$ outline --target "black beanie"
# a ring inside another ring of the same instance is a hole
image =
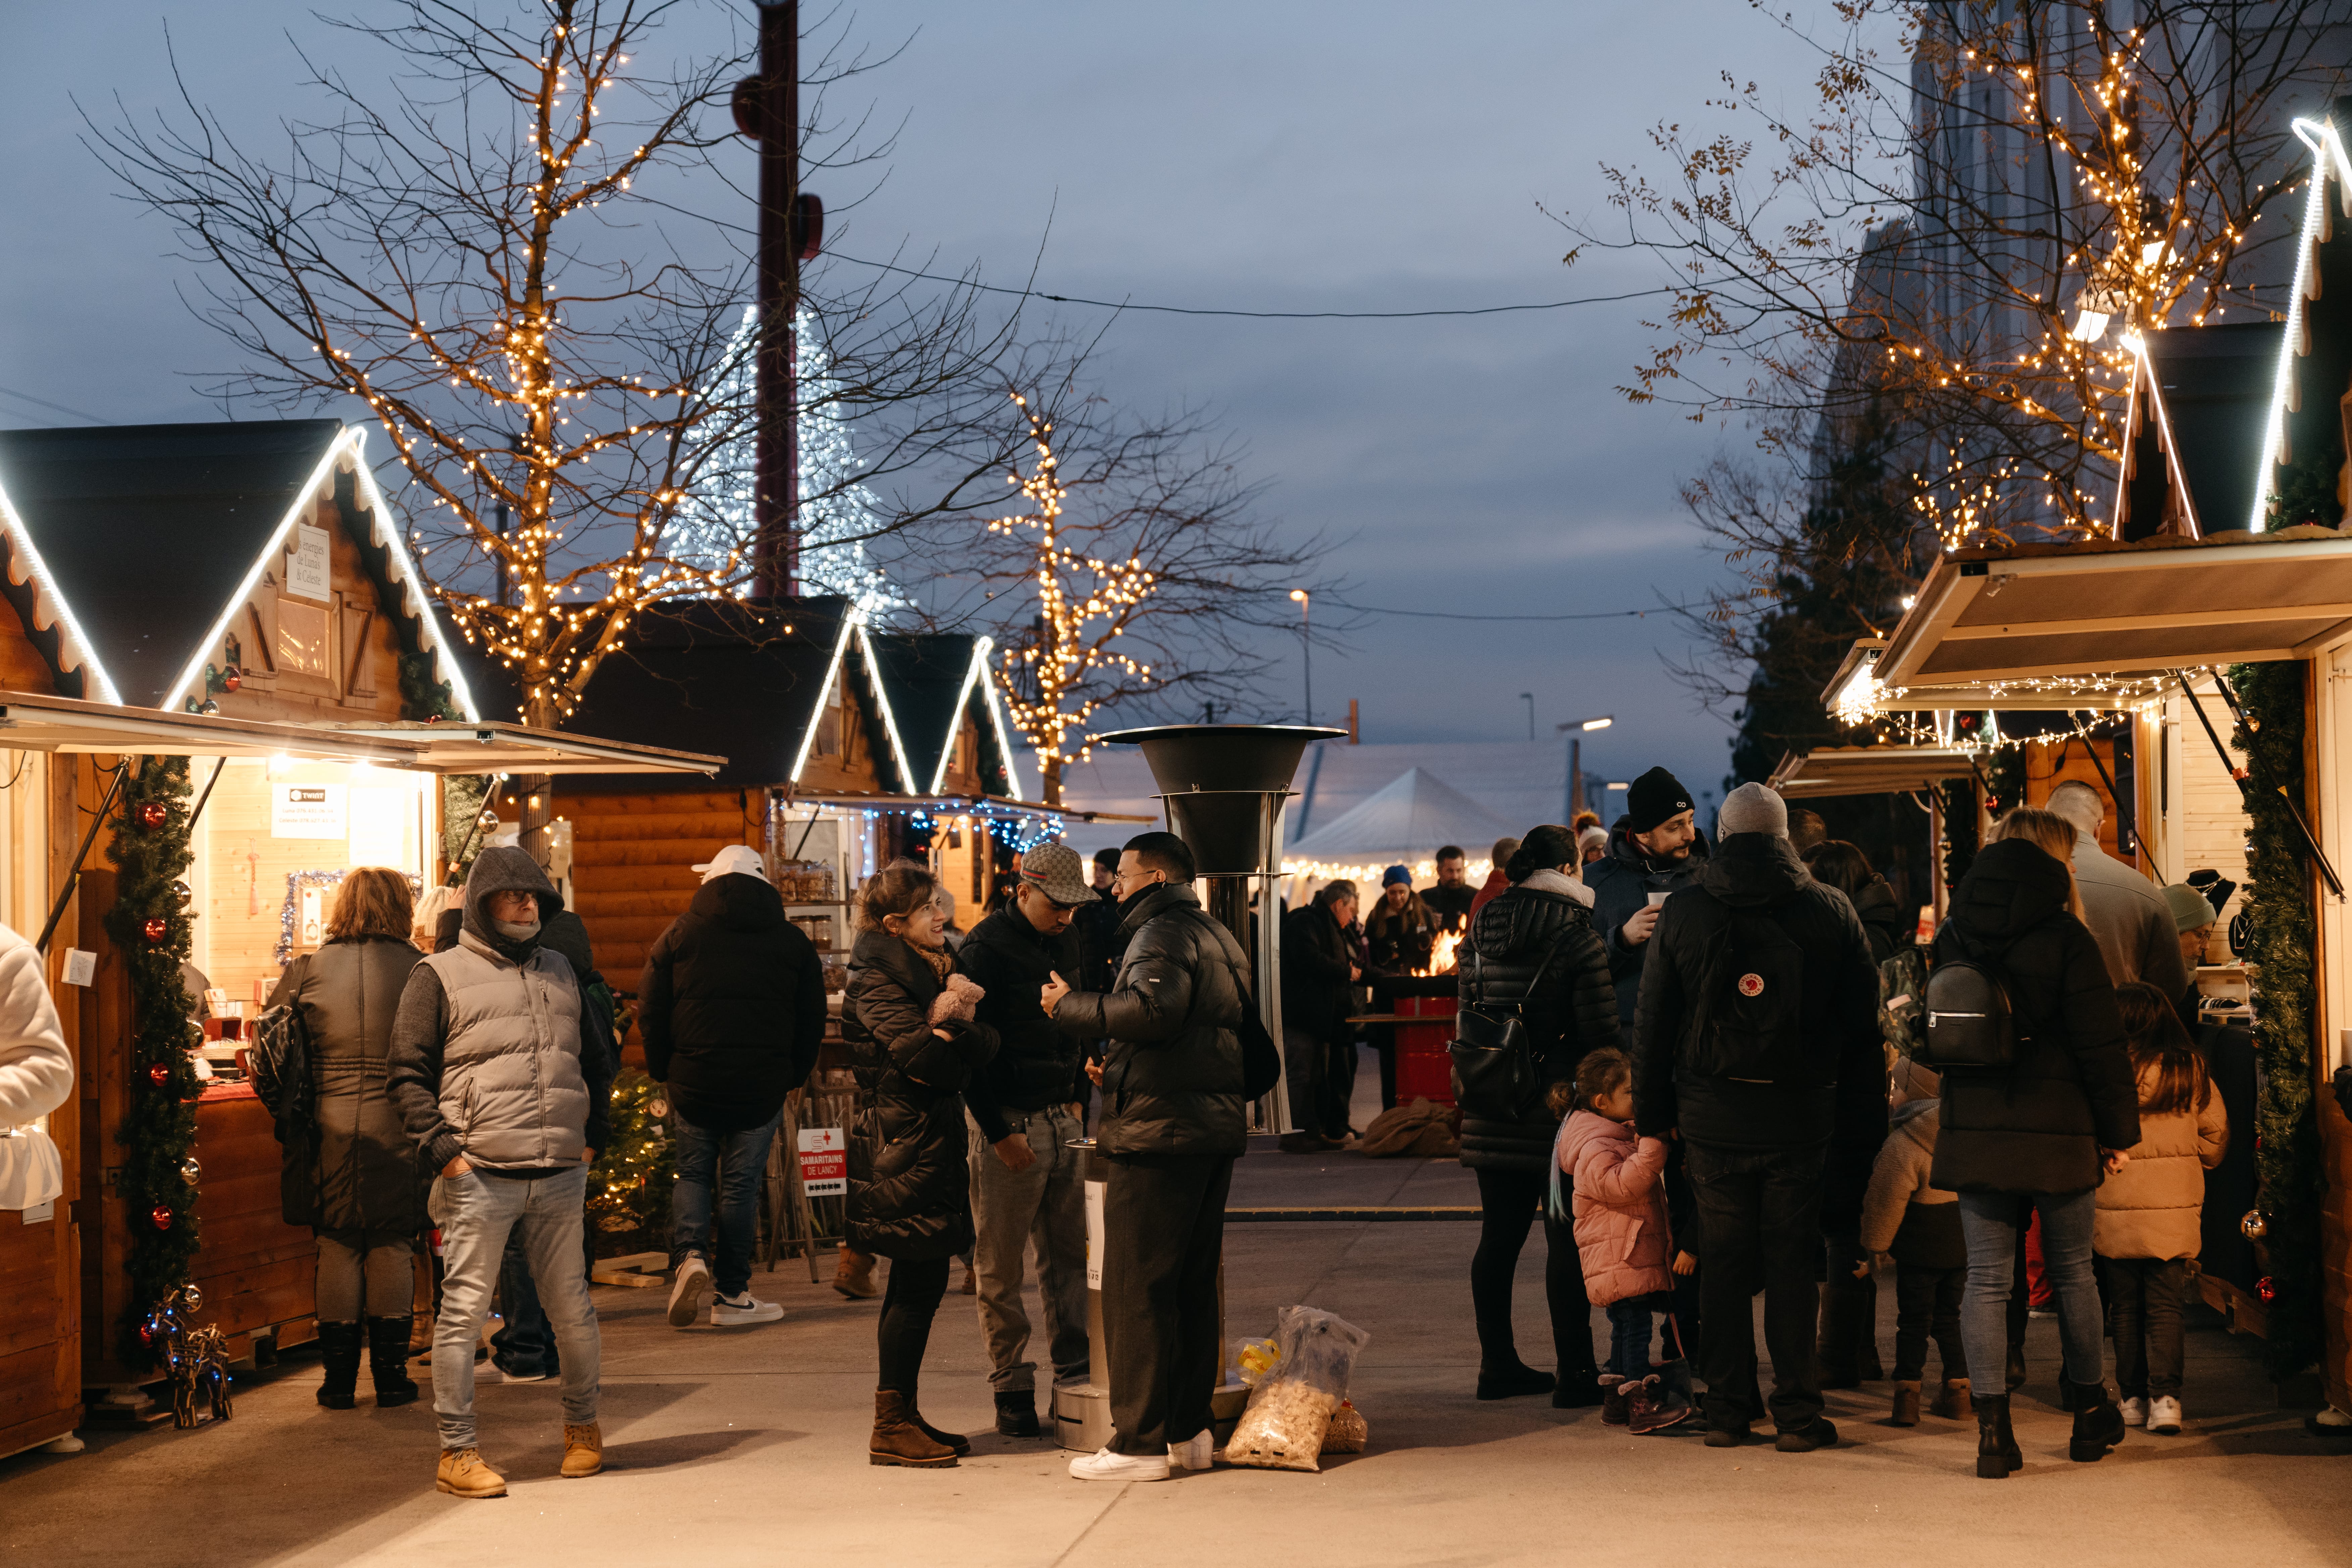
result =
[[[1628,795],[1627,826],[1631,832],[1647,833],[1675,816],[1694,808],[1689,795],[1680,782],[1664,767],[1654,767],[1637,777],[1631,785]]]

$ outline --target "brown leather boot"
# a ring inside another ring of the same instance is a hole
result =
[[[436,1490],[461,1498],[485,1499],[507,1496],[505,1479],[485,1464],[477,1447],[441,1451],[436,1474]]]
[[[876,1420],[869,1444],[869,1461],[872,1465],[916,1468],[949,1468],[956,1466],[957,1456],[954,1448],[932,1439],[913,1419],[906,1396],[896,1390],[877,1390],[876,1395]]]
[[[1946,1377],[1937,1394],[1929,1406],[1930,1413],[1945,1418],[1964,1419],[1972,1413],[1970,1383],[1969,1379]]]
[[[1891,1424],[1899,1427],[1910,1427],[1919,1425],[1921,1407],[1921,1385],[1918,1380],[1897,1380],[1895,1386]]]
[[[604,1468],[600,1426],[593,1422],[586,1424],[564,1424],[564,1450],[560,1473],[565,1479],[578,1479],[598,1474]]]
[[[875,1259],[873,1255],[858,1252],[845,1243],[840,1245],[837,1269],[832,1287],[845,1297],[855,1300],[872,1299],[881,1294],[872,1277]]]

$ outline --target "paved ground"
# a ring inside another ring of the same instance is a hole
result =
[[[1228,1231],[1230,1330],[1265,1332],[1276,1307],[1298,1300],[1337,1310],[1372,1332],[1355,1390],[1371,1426],[1372,1450],[1314,1475],[1235,1470],[1128,1488],[1076,1483],[1047,1445],[977,1436],[973,1456],[951,1472],[911,1472],[867,1466],[874,1310],[784,1270],[754,1284],[789,1307],[785,1322],[750,1330],[668,1329],[659,1291],[600,1289],[609,1473],[585,1481],[559,1480],[559,1407],[552,1385],[487,1386],[479,1394],[487,1454],[510,1477],[508,1500],[466,1503],[433,1492],[430,1410],[324,1412],[310,1398],[317,1365],[302,1356],[241,1385],[236,1420],[189,1433],[95,1437],[82,1456],[0,1460],[0,1563],[212,1564],[647,1564],[793,1562],[940,1564],[1171,1563],[1221,1558],[1278,1564],[1486,1564],[1671,1560],[1756,1568],[1882,1560],[1892,1564],[2323,1564],[2352,1562],[2352,1457],[2316,1449],[2259,1375],[2247,1344],[2208,1327],[2191,1334],[2187,1434],[2169,1440],[2137,1434],[2099,1465],[2066,1462],[2052,1324],[2036,1321],[2018,1425],[2028,1468],[1999,1487],[1973,1479],[1971,1429],[1932,1418],[1916,1430],[1885,1426],[1885,1385],[1830,1396],[1845,1444],[1812,1456],[1704,1449],[1694,1437],[1629,1438],[1589,1411],[1554,1412],[1542,1400],[1477,1404],[1465,1273],[1475,1226],[1441,1223],[1257,1223]],[[933,1419],[985,1433],[990,1405],[971,1301],[951,1296],[932,1343],[923,1404]],[[1244,1163],[1259,1192],[1320,1204],[1336,1186],[1458,1192],[1463,1172],[1266,1155]],[[1520,1342],[1542,1364],[1539,1232],[1520,1271]]]

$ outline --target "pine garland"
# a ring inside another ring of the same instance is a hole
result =
[[[133,1026],[129,1054],[129,1110],[117,1136],[125,1150],[116,1189],[124,1205],[131,1241],[127,1268],[131,1285],[127,1310],[118,1327],[121,1355],[133,1368],[157,1365],[159,1353],[138,1332],[146,1316],[188,1280],[189,1265],[199,1245],[195,1187],[182,1174],[196,1140],[195,1098],[201,1089],[188,1050],[200,1035],[180,971],[190,952],[190,925],[178,890],[191,866],[189,762],[184,756],[145,757],[126,780],[108,855],[119,871],[115,901],[104,919],[105,928],[128,965]],[[142,821],[149,807],[161,807],[163,819],[152,827]],[[149,940],[149,921],[162,921],[162,941]]]
[[[1949,779],[1940,785],[1943,831],[1945,837],[1945,888],[1956,889],[1966,876],[1979,849],[1979,807],[1974,779]]]
[[[2315,1363],[2322,1352],[2320,1237],[2323,1193],[2319,1134],[2313,1106],[2315,929],[2310,871],[2286,805],[2269,789],[2249,790],[2248,888],[2245,907],[2250,930],[2246,958],[2254,967],[2255,1044],[2261,1070],[2256,1127],[2260,1206],[2267,1227],[2264,1247],[2270,1289],[2265,1358],[2274,1377],[2284,1378]],[[2305,666],[2301,660],[2233,666],[2228,676],[2256,731],[2236,728],[2231,744],[2255,760],[2253,776],[2286,788],[2298,807],[2303,806]]]

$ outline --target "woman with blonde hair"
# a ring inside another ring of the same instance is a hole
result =
[[[362,1345],[366,1344],[378,1405],[404,1405],[417,1398],[417,1387],[405,1373],[414,1295],[413,1253],[420,1224],[420,1189],[415,1149],[385,1089],[385,1068],[394,1016],[410,971],[423,956],[413,943],[414,898],[406,875],[390,868],[362,866],[349,872],[338,885],[321,948],[289,963],[268,1005],[294,1008],[307,1035],[312,1107],[307,1124],[280,1121],[278,1133],[284,1144],[280,1202],[286,1222],[313,1227],[319,1255],[316,1283],[319,1336],[325,1375],[317,1401],[331,1409],[352,1408]]]

